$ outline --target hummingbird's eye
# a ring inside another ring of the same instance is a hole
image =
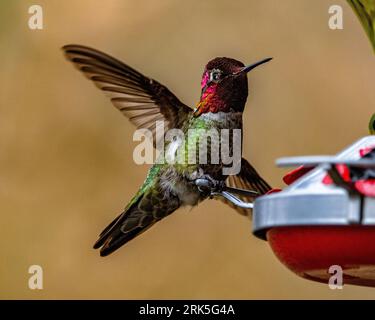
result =
[[[214,82],[218,82],[220,80],[221,76],[221,72],[222,71],[218,70],[215,69],[211,71],[210,76],[210,81]]]

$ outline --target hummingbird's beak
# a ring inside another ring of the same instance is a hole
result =
[[[262,64],[263,64],[273,59],[274,58],[267,58],[253,64],[246,66],[239,70],[238,72],[234,73],[234,75],[238,75],[240,74],[247,73],[251,70]]]

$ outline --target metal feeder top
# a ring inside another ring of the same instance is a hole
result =
[[[333,157],[300,157],[279,159],[277,163],[281,166],[301,165],[316,166],[313,170],[304,175],[282,191],[259,197],[255,201],[253,215],[253,234],[265,241],[267,232],[270,228],[292,226],[322,226],[371,225],[375,225],[375,198],[364,196],[359,193],[353,192],[337,173],[335,164],[345,164],[359,168],[375,168],[374,160],[361,159],[359,150],[375,146],[375,136],[368,136],[362,138]],[[321,183],[328,172],[334,183],[329,185]]]

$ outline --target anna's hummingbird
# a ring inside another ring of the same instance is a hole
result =
[[[109,95],[113,104],[139,128],[146,128],[155,133],[156,120],[164,120],[166,130],[176,128],[182,130],[185,139],[165,143],[163,158],[189,145],[191,136],[187,135],[189,129],[231,129],[242,129],[242,117],[248,93],[247,73],[255,67],[270,60],[269,58],[248,66],[234,59],[223,57],[216,58],[208,62],[202,75],[200,100],[195,111],[184,104],[166,87],[155,80],[147,77],[113,57],[94,49],[78,45],[67,45],[62,48],[67,58],[102,90]],[[173,212],[181,206],[189,205],[194,206],[209,196],[195,185],[195,179],[203,177],[218,183],[225,183],[230,186],[254,190],[262,195],[270,190],[270,186],[263,180],[246,159],[242,158],[240,172],[235,175],[225,175],[222,170],[224,165],[220,158],[219,163],[195,164],[186,161],[171,163],[159,160],[150,169],[144,183],[122,213],[103,230],[94,246],[95,249],[100,248],[100,256],[106,256],[149,228],[155,223]],[[250,210],[236,208],[240,213],[248,215]],[[153,135],[154,147],[157,143],[155,135]],[[230,150],[234,149],[232,144]]]

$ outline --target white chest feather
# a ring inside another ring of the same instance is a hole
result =
[[[181,146],[183,141],[181,139],[177,138],[171,142],[168,146],[165,153],[165,157],[168,163],[174,163],[176,158],[177,152],[180,147]]]
[[[236,123],[242,123],[242,112],[232,112],[234,111],[228,112],[224,112],[220,111],[215,113],[210,112],[202,114],[200,117],[204,119],[210,120],[216,122],[221,123],[223,127],[231,128],[231,123],[235,122]]]

